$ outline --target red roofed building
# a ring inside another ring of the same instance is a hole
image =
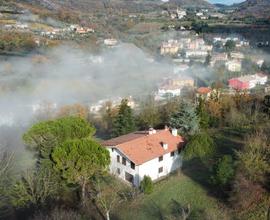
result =
[[[170,129],[158,130],[151,129],[148,131],[139,131],[111,139],[103,142],[103,144],[110,152],[111,159],[110,170],[111,173],[116,175],[120,178],[138,187],[144,176],[150,176],[152,180],[155,180],[166,175],[179,168],[180,168],[182,163],[180,153],[185,143],[184,139],[178,135],[176,129],[168,130]]]
[[[257,73],[253,75],[246,75],[241,77],[235,78],[231,78],[233,79],[228,80],[229,87],[230,87],[237,90],[242,90],[251,89],[255,87],[257,85],[263,85],[267,83],[268,77],[265,75],[261,73]]]

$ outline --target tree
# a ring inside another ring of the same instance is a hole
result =
[[[14,207],[19,208],[25,207],[29,207],[33,205],[37,207],[44,204],[50,198],[57,193],[58,185],[57,187],[58,182],[52,181],[51,175],[51,172],[47,170],[43,170],[33,171],[28,170],[21,178],[20,180],[15,183],[12,189],[11,194],[11,201]]]
[[[128,106],[128,100],[124,99],[125,100],[122,100],[120,105],[119,107],[119,111],[116,117],[113,122],[113,136],[115,137],[129,133],[135,130],[136,129],[135,124],[135,120],[133,115],[132,110],[130,106]]]
[[[144,176],[144,177],[140,184],[140,189],[143,193],[147,194],[151,194],[153,191],[153,187],[154,187],[151,177],[147,176]]]
[[[212,179],[213,183],[220,186],[224,186],[228,184],[232,179],[234,175],[235,172],[234,167],[234,163],[232,157],[229,155],[225,155],[221,158],[220,158],[214,166],[213,170],[213,174]]]
[[[71,139],[77,139],[91,137],[95,133],[95,129],[91,126],[84,120],[78,117],[67,117],[59,119],[41,122],[34,125],[23,135],[23,139],[28,148],[37,152],[38,162],[40,162],[44,159],[45,160],[50,160],[50,156],[53,148],[61,144],[66,140]]]
[[[179,109],[175,114],[174,113],[170,119],[170,123],[171,127],[179,129],[182,133],[191,135],[195,133],[199,130],[199,119],[197,114],[196,109],[193,104],[192,104],[188,102],[182,102],[179,107]]]
[[[242,166],[245,171],[247,178],[255,182],[265,183],[266,179],[270,172],[270,147],[269,143],[268,134],[264,134],[263,132],[258,132],[248,137],[243,151],[239,151],[237,154],[239,159]]]
[[[8,152],[7,150],[1,149],[1,146],[0,148],[0,219],[5,219],[5,217],[9,214],[10,208],[10,202],[9,195],[8,193],[13,183],[13,180],[11,176],[11,173],[13,169],[14,157],[14,153]]]
[[[225,44],[225,50],[228,52],[230,52],[234,50],[236,46],[235,42],[232,40],[228,40]]]
[[[203,63],[207,66],[209,66],[212,58],[210,54],[208,52],[208,54],[205,59],[205,63]]]
[[[96,173],[100,171],[104,171],[110,163],[110,158],[108,150],[100,145],[99,143],[93,140],[85,138],[86,139],[80,139],[68,140],[64,142],[54,149],[52,155],[53,160],[55,163],[55,169],[59,170],[63,178],[69,183],[74,184],[78,184],[81,189],[81,197],[83,205],[85,205],[86,199],[86,187],[89,182],[89,179]]]
[[[197,107],[197,114],[199,118],[199,123],[201,128],[206,129],[209,127],[209,122],[210,120],[208,112],[206,110],[206,104],[205,100],[200,97],[199,96],[198,103],[199,103]]]
[[[191,138],[185,147],[184,152],[184,158],[186,159],[199,158],[202,160],[204,160],[214,155],[215,151],[215,147],[214,142],[210,135],[206,132],[201,132],[192,136]]]
[[[270,62],[264,61],[261,67],[261,71],[265,72],[269,74],[270,72]]]
[[[87,108],[85,106],[78,104],[74,104],[72,105],[68,105],[61,107],[58,113],[58,116],[63,117],[70,116],[74,116],[79,117],[85,119],[87,119],[88,114],[87,113]]]
[[[153,97],[149,97],[146,101],[142,102],[140,109],[141,109],[138,117],[139,119],[139,123],[142,128],[147,129],[150,127],[155,127],[159,124],[161,123],[158,108]]]
[[[92,194],[93,194],[96,205],[97,205],[107,220],[110,220],[110,214],[114,207],[127,200],[125,193],[126,195],[126,193],[124,185],[113,177],[109,175],[107,176],[106,176],[94,178],[93,184],[94,186],[94,190]]]

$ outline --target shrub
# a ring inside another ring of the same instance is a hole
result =
[[[192,136],[186,146],[184,152],[184,157],[187,161],[188,160],[195,158],[199,158],[202,160],[208,159],[209,158],[215,154],[215,150],[216,151],[214,142],[211,136],[206,132],[201,132]]]
[[[226,155],[224,156],[218,160],[218,161],[214,166],[212,179],[213,183],[220,186],[224,186],[228,184],[232,179],[235,173],[233,160],[231,156],[230,155]]]
[[[153,192],[153,183],[151,177],[147,176],[144,176],[143,180],[141,181],[140,188],[141,191],[146,194],[149,194]]]

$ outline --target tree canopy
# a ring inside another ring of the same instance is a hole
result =
[[[77,117],[65,117],[59,119],[41,122],[34,125],[23,135],[23,139],[26,145],[31,149],[37,151],[40,156],[44,158],[48,158],[51,152],[52,148],[60,144],[66,140],[70,139],[79,138],[77,139],[91,137],[95,133],[95,129],[87,123],[84,119]]]
[[[199,119],[197,114],[196,109],[193,104],[186,102],[181,102],[179,108],[179,110],[171,116],[170,121],[170,123],[171,127],[179,129],[181,133],[188,134],[192,135],[192,134],[196,133],[199,129]]]
[[[120,105],[119,107],[119,111],[117,115],[113,121],[113,136],[115,137],[129,133],[135,130],[136,130],[135,123],[135,121],[132,110],[130,106],[128,106],[128,100],[124,99],[125,100],[122,100]]]
[[[215,151],[215,147],[214,142],[210,135],[206,132],[201,132],[192,136],[188,143],[187,144],[184,151],[184,158],[187,159],[199,158],[202,160],[206,159],[214,155]]]
[[[68,140],[64,142],[53,150],[52,157],[55,164],[55,168],[60,171],[62,176],[68,183],[80,185],[82,190],[82,196],[83,204],[85,201],[85,193],[86,185],[91,177],[97,172],[102,171],[109,165],[110,161],[110,156],[108,150],[100,145],[99,143],[93,140],[85,138],[87,139],[80,139]]]

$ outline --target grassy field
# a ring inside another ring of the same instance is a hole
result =
[[[155,184],[154,191],[151,195],[141,195],[129,204],[121,204],[121,210],[117,210],[118,212],[114,214],[114,219],[132,220],[135,219],[140,220],[173,219],[181,213],[179,207],[184,206],[184,207],[190,204],[191,210],[190,219],[231,219],[224,206],[220,203],[216,199],[209,195],[206,189],[198,183],[186,175],[182,173],[178,174],[174,174],[167,178]]]

